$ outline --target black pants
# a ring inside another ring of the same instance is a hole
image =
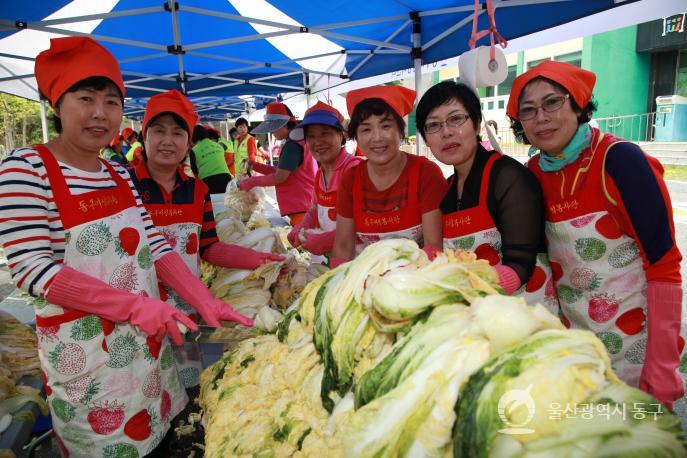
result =
[[[231,180],[231,175],[228,173],[223,173],[210,176],[203,179],[204,183],[208,186],[210,194],[224,194],[226,190],[227,185]]]

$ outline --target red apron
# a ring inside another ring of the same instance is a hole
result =
[[[609,210],[610,206],[604,183],[604,168],[607,149],[621,140],[593,129],[591,147],[584,150],[576,163],[554,173],[543,172],[538,164],[538,155],[527,164],[542,185],[546,208],[546,232],[549,253],[562,312],[567,326],[594,331],[606,346],[615,371],[620,378],[631,386],[638,386],[645,355],[646,337],[646,277],[639,248],[634,238],[625,234]]]
[[[189,269],[196,277],[200,278],[200,269],[199,244],[204,212],[205,188],[199,180],[194,180],[194,193],[193,202],[188,204],[174,204],[170,202],[162,204],[144,204],[155,225],[175,251],[180,255]],[[199,383],[200,372],[202,368],[199,345],[189,333],[182,347],[173,347],[173,353],[181,382],[187,388],[195,386]],[[197,321],[195,310],[172,290],[161,283],[159,285],[161,298]]]
[[[64,455],[89,457],[119,455],[135,456],[147,454],[158,445],[168,429],[170,420],[183,409],[187,401],[186,393],[180,385],[171,354],[171,346],[167,338],[159,345],[150,345],[146,335],[127,323],[114,324],[94,315],[63,308],[45,301],[36,301],[36,321],[40,356],[56,436]],[[128,183],[106,161],[101,160],[116,184],[113,188],[72,195],[56,158],[43,146],[38,146],[37,150],[45,166],[57,209],[65,232],[64,264],[108,283],[113,287],[158,298],[157,283],[143,221]]]
[[[492,266],[502,262],[502,243],[501,236],[488,209],[487,202],[490,175],[494,162],[503,155],[494,152],[488,159],[483,171],[478,204],[474,207],[442,215],[444,247],[454,249],[461,249],[474,251],[478,258],[487,260]],[[559,307],[554,288],[551,269],[547,253],[538,253],[535,268],[529,281],[513,294],[522,297],[530,304],[541,303],[555,316],[559,316]]]
[[[411,166],[409,172],[407,206],[393,211],[374,213],[366,212],[363,207],[362,172],[366,164],[362,164],[355,168],[354,176],[353,199],[355,229],[358,239],[362,244],[363,248],[380,240],[396,238],[405,238],[413,240],[421,246],[423,241],[422,222],[422,211],[417,195],[421,167],[426,158],[420,156]]]

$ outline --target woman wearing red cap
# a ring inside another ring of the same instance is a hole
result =
[[[468,86],[450,81],[445,81],[430,88],[419,101],[416,113],[417,129],[438,160],[454,167],[455,173],[448,180],[449,188],[441,204],[443,219],[443,238],[445,247],[473,250],[479,258],[488,260],[498,272],[500,285],[507,294],[519,293],[530,303],[542,303],[557,316],[559,312],[543,236],[543,199],[540,185],[530,171],[514,159],[486,149],[481,145],[479,135],[482,116],[479,98]]]
[[[142,126],[144,142],[146,146],[144,158],[131,172],[134,184],[154,224],[196,277],[200,276],[200,258],[218,266],[230,268],[254,269],[268,260],[284,260],[281,256],[258,252],[236,245],[224,244],[217,239],[214,216],[208,188],[203,181],[187,177],[180,166],[186,155],[190,145],[190,130],[198,120],[193,104],[176,89],[151,97],[147,104]],[[176,366],[183,384],[187,388],[197,385],[200,366],[199,354],[196,342],[185,342],[183,351],[175,351]],[[189,316],[196,313],[192,306],[172,290],[160,284],[160,297]],[[196,297],[209,294],[205,287],[191,293]],[[237,316],[237,321],[250,326],[250,321]]]
[[[296,224],[288,235],[289,242],[295,247],[301,246],[312,254],[321,255],[332,252],[336,230],[336,196],[343,174],[360,162],[360,159],[348,154],[344,148],[345,140],[342,115],[333,107],[322,102],[318,103],[307,110],[303,119],[296,128],[291,131],[290,138],[296,141],[305,140],[307,147],[320,166],[315,177],[314,197],[313,204],[300,224]],[[309,231],[317,228],[321,231]]]
[[[253,170],[264,175],[247,178],[239,182],[239,187],[243,190],[249,190],[257,186],[275,186],[275,191],[280,214],[290,218],[292,225],[297,225],[304,219],[306,211],[311,207],[314,185],[314,179],[317,168],[317,164],[308,151],[303,141],[294,141],[289,138],[289,133],[296,126],[297,121],[287,106],[279,102],[274,102],[267,105],[264,122],[252,130],[256,134],[272,133],[278,141],[285,141],[280,150],[278,167],[271,166],[257,162],[255,158],[248,160]]]
[[[337,198],[337,214],[336,235],[331,264],[335,265],[354,258],[357,243],[365,246],[382,239],[401,237],[415,240],[429,250],[441,249],[442,245],[440,203],[446,191],[446,184],[439,167],[422,157],[404,153],[399,146],[404,136],[405,124],[402,118],[412,111],[415,95],[415,91],[399,86],[379,86],[350,91],[347,95],[347,104],[351,119],[349,126],[349,137],[355,138],[367,160],[344,174]]]
[[[630,385],[637,386],[669,405],[683,394],[683,383],[677,371],[684,341],[680,335],[682,291],[679,265],[681,256],[676,245],[670,200],[663,178],[661,164],[632,143],[601,132],[588,124],[595,106],[591,99],[596,77],[593,73],[562,62],[546,61],[518,77],[514,82],[507,108],[515,134],[532,146],[528,165],[540,182],[544,193],[547,243],[560,303],[566,326],[592,330],[605,343],[618,376]]]
[[[187,316],[159,299],[158,277],[181,294],[195,278],[152,224],[124,168],[99,158],[99,151],[116,134],[121,121],[124,86],[117,62],[107,50],[89,37],[52,38],[51,47],[36,58],[35,74],[39,89],[55,110],[58,136],[46,144],[14,151],[0,165],[1,203],[0,235],[15,284],[35,298],[36,322],[41,364],[56,437],[64,456],[140,456],[152,451],[168,431],[171,418],[182,410],[188,400],[172,362],[168,333],[179,346],[182,340],[178,325],[198,329]],[[229,308],[217,301],[195,301],[191,303],[207,322],[216,324],[229,317]]]

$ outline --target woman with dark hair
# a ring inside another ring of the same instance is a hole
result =
[[[278,163],[277,167],[264,164],[257,161],[257,156],[249,159],[251,169],[264,175],[244,179],[239,182],[240,189],[247,190],[260,186],[275,186],[276,197],[281,216],[289,216],[292,226],[301,223],[312,203],[315,176],[317,168],[317,163],[310,154],[303,140],[295,141],[289,138],[290,133],[298,123],[289,108],[281,102],[274,102],[267,105],[264,121],[254,129],[253,133],[259,134],[272,133],[278,141],[284,142],[280,150]]]
[[[236,120],[235,125],[237,132],[237,137],[235,140],[235,146],[234,150],[235,154],[234,161],[235,177],[246,176],[248,172],[249,161],[255,161],[258,153],[256,138],[249,134],[249,123],[245,118],[241,117]]]
[[[482,118],[480,102],[473,90],[463,84],[446,81],[429,88],[418,104],[416,115],[417,129],[436,158],[443,163],[453,166],[455,172],[448,180],[448,189],[441,204],[444,246],[474,251],[479,258],[488,260],[498,272],[500,284],[506,294],[522,295],[529,303],[541,303],[558,316],[558,305],[555,295],[543,235],[543,201],[541,189],[531,172],[515,160],[494,151],[488,151],[481,145],[479,135]]]
[[[147,104],[142,126],[146,152],[145,160],[131,171],[133,181],[145,207],[154,223],[173,249],[184,261],[189,270],[198,278],[200,273],[200,258],[220,267],[254,269],[263,263],[272,260],[283,260],[281,256],[258,252],[236,245],[223,243],[218,240],[215,230],[215,220],[208,188],[204,182],[186,176],[181,166],[190,145],[189,132],[197,121],[194,105],[176,89],[151,97]],[[199,350],[196,341],[186,341],[182,351],[173,351],[182,384],[187,388],[197,385],[201,366]],[[187,299],[160,284],[160,297],[187,315],[195,315],[195,310],[189,304]],[[236,313],[233,320],[247,326],[251,326],[251,320]],[[195,295],[208,294],[207,290],[201,288]]]
[[[212,194],[221,194],[225,192],[227,185],[232,178],[230,174],[224,153],[224,148],[216,142],[211,139],[208,133],[208,129],[199,124],[193,128],[192,141],[193,145],[190,156],[191,168],[195,175],[206,184]]]
[[[301,223],[295,225],[288,235],[288,239],[294,248],[300,246],[311,253],[318,255],[331,254],[336,232],[336,207],[337,193],[343,174],[360,162],[360,159],[347,153],[344,147],[345,143],[344,129],[342,123],[343,117],[335,107],[319,102],[307,110],[303,119],[296,128],[290,132],[290,139],[297,141],[305,140],[307,147],[319,165],[315,179],[313,203]],[[319,228],[320,232],[308,231]]]
[[[81,457],[126,455],[142,456],[153,451],[168,431],[171,419],[183,409],[188,399],[171,360],[170,336],[178,346],[183,342],[179,327],[198,328],[187,316],[159,298],[158,280],[184,296],[209,325],[220,325],[219,320],[230,317],[231,308],[211,297],[202,283],[197,280],[151,222],[125,168],[99,158],[99,152],[116,134],[121,122],[124,85],[116,58],[100,44],[87,37],[52,38],[50,48],[36,56],[35,75],[41,93],[48,99],[62,125],[58,136],[47,143],[14,151],[0,164],[0,211],[0,235],[15,284],[34,298],[38,347],[55,437],[64,456]]]
[[[637,145],[601,132],[587,124],[595,107],[591,100],[596,77],[593,73],[563,62],[547,61],[519,76],[514,82],[507,108],[515,134],[532,146],[528,166],[540,182],[544,194],[547,244],[564,321],[567,326],[591,330],[605,343],[617,375],[628,384],[639,387],[668,405],[683,395],[683,382],[677,372],[684,341],[680,336],[682,294],[680,268],[681,255],[676,245],[670,200],[662,175],[663,169],[657,160],[643,152]]]
[[[347,105],[351,119],[349,126],[349,137],[355,138],[367,160],[361,163],[344,174],[337,196],[337,207],[336,234],[330,264],[334,266],[352,259],[358,249],[382,239],[395,238],[408,238],[416,241],[431,254],[442,247],[440,202],[446,191],[446,185],[439,167],[425,158],[403,152],[400,148],[400,144],[405,135],[405,123],[402,118],[412,112],[416,92],[400,86],[378,86],[350,91],[347,95]]]

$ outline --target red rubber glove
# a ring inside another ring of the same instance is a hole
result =
[[[331,252],[335,240],[336,230],[322,233],[305,233],[306,241],[301,244],[301,247],[313,254],[318,255],[323,255],[328,252]]]
[[[98,279],[67,266],[63,266],[53,279],[46,296],[48,302],[70,309],[93,314],[113,322],[122,323],[128,323],[137,327],[147,334],[155,336],[158,341],[162,340],[165,334],[169,334],[175,344],[180,347],[184,342],[177,324],[182,324],[193,331],[198,329],[194,322],[183,313],[165,302],[157,299],[114,288]]]
[[[214,265],[227,268],[244,269],[252,270],[267,262],[274,261],[283,261],[285,258],[279,255],[259,252],[239,245],[216,242],[206,248],[203,255],[203,259]]]
[[[498,264],[493,267],[497,271],[499,278],[499,285],[504,291],[506,295],[511,295],[520,288],[521,284],[522,284],[520,279],[515,270],[510,267],[500,264]]]
[[[240,189],[244,191],[248,191],[255,187],[262,187],[273,186],[275,185],[274,174],[269,174],[271,175],[266,175],[246,178],[246,179],[240,181],[238,185]]]
[[[311,229],[317,227],[317,223],[316,214],[312,208],[307,211],[302,221],[298,224],[294,226],[287,236],[287,238],[291,245],[295,248],[301,245],[300,237],[299,237],[301,229]]]
[[[679,283],[649,282],[647,289],[648,328],[645,360],[640,379],[639,388],[651,395],[672,409],[672,402],[680,398],[684,393],[684,384],[676,370],[679,365],[680,357],[678,342],[681,320],[682,287]]]
[[[206,286],[190,271],[180,256],[176,253],[167,253],[154,263],[159,278],[197,311],[209,326],[221,327],[220,321],[233,321],[248,327],[252,327],[253,323],[251,319],[236,312],[227,304],[220,300],[214,299]]]
[[[258,162],[254,161],[249,161],[250,164],[252,169],[253,170],[264,175],[272,174],[276,173],[277,169],[276,167]]]
[[[422,249],[427,255],[430,260],[432,260],[436,257],[438,253],[442,252],[442,249],[439,248],[432,245],[425,245]]]

